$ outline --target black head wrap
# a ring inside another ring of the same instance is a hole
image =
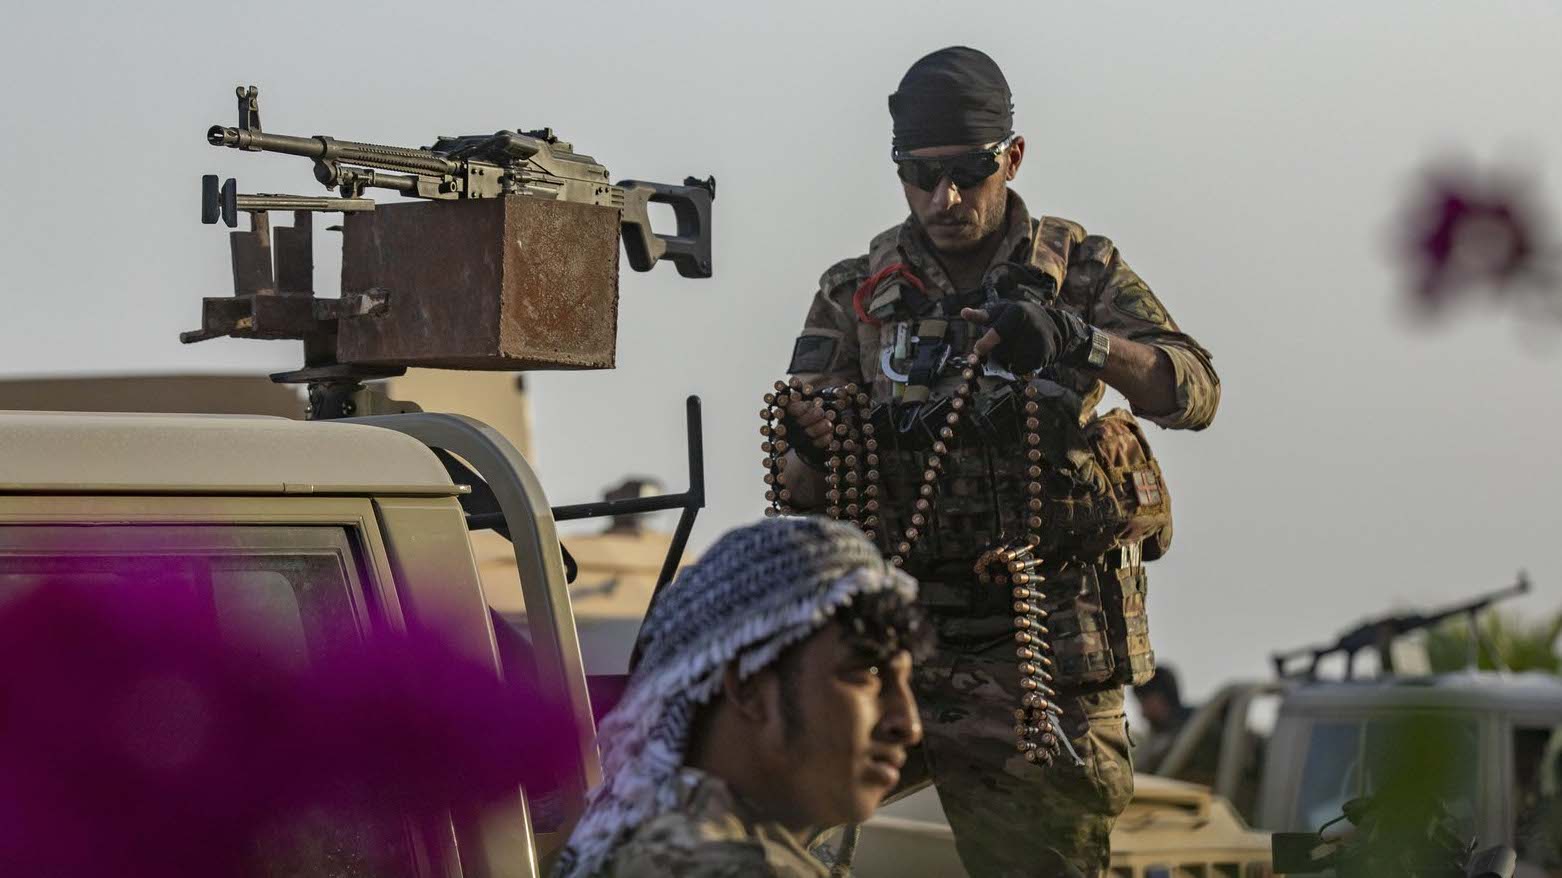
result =
[[[893,146],[897,149],[914,149],[931,146],[988,144],[1002,140],[1013,134],[1012,94],[1003,73],[992,59],[984,53],[967,47],[956,46],[939,50],[923,57],[911,66],[888,101],[893,121]]]

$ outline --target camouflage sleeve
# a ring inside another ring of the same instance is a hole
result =
[[[1220,399],[1220,380],[1213,367],[1211,354],[1190,336],[1180,330],[1164,306],[1137,274],[1120,257],[1115,259],[1101,286],[1090,315],[1090,322],[1109,333],[1157,347],[1168,355],[1174,371],[1176,406],[1171,412],[1155,414],[1135,410],[1135,414],[1165,428],[1199,430],[1208,426],[1214,418]]]
[[[808,383],[826,386],[862,381],[857,320],[852,300],[857,288],[868,275],[868,258],[863,256],[838,262],[823,274],[799,335],[795,342],[787,373]]]

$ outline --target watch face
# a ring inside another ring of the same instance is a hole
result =
[[[1098,329],[1092,329],[1089,352],[1087,356],[1087,364],[1094,369],[1104,368],[1110,351],[1110,336]]]

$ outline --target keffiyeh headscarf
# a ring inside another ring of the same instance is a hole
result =
[[[817,517],[771,518],[727,532],[657,598],[641,629],[642,660],[630,678],[623,700],[604,719],[598,734],[605,782],[593,792],[554,873],[555,878],[578,878],[594,874],[634,828],[675,806],[677,790],[671,782],[682,765],[696,712],[719,692],[725,668],[736,660],[739,677],[745,679],[773,663],[787,647],[808,637],[858,595],[893,590],[909,601],[915,599],[916,583],[909,575],[885,563],[874,545],[853,526]]]

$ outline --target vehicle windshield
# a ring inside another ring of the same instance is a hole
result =
[[[1312,724],[1305,765],[1289,831],[1313,831],[1341,814],[1343,805],[1352,798],[1403,791],[1420,799],[1439,801],[1453,819],[1458,832],[1473,833],[1477,791],[1478,727],[1473,719],[1442,714],[1419,714],[1389,719],[1320,721]]]

